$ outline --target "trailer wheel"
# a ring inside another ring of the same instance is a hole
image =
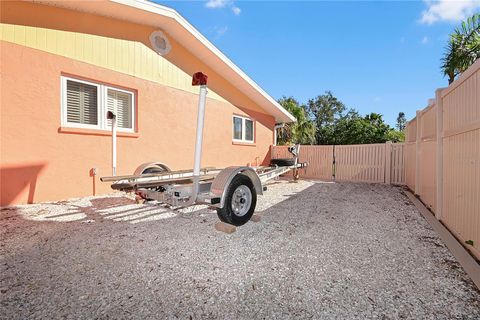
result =
[[[256,206],[257,196],[256,191],[251,180],[248,176],[241,174],[237,174],[232,180],[226,191],[224,204],[223,208],[217,208],[217,214],[220,220],[223,222],[237,226],[241,226],[249,221],[253,214]]]

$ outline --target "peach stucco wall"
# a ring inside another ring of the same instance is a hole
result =
[[[110,192],[109,184],[99,182],[98,176],[111,175],[111,136],[100,134],[69,132],[60,128],[60,78],[62,74],[72,75],[133,89],[137,91],[137,134],[118,137],[118,174],[130,174],[140,163],[150,161],[162,161],[174,169],[192,168],[198,95],[82,62],[23,46],[2,41],[1,48],[1,205],[63,199],[79,196],[92,195],[95,188],[97,194]],[[201,165],[221,167],[268,161],[268,151],[273,139],[274,117],[263,113],[257,105],[254,110],[215,99],[208,99],[206,110],[206,125],[204,135],[204,151]],[[232,145],[232,114],[248,115],[256,120],[256,143],[252,145]],[[99,168],[96,180],[89,175],[92,167]]]
[[[0,1],[0,12],[1,22],[5,24],[28,26],[71,32],[88,35],[95,35],[115,39],[121,39],[144,44],[145,46],[150,47],[149,35],[158,29],[149,26],[136,24],[107,17],[89,14],[56,7],[21,1]],[[199,58],[194,55],[177,42],[174,38],[167,34],[172,46],[171,53],[158,59],[166,59],[184,72],[190,75],[198,71],[206,73],[209,77],[209,88],[226,100],[235,105],[239,105],[247,109],[263,112],[260,107],[223,77],[215,72]],[[104,67],[110,68],[110,64],[106,60]],[[70,50],[75,50],[75,44],[72,44]],[[141,63],[149,64],[148,60]],[[97,5],[102,5],[101,0]],[[59,39],[60,42],[67,39]]]

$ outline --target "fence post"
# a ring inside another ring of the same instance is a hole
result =
[[[415,156],[415,188],[414,193],[417,195],[421,194],[420,193],[420,154],[421,132],[421,121],[422,111],[417,109],[416,114],[416,120],[417,125],[416,132]]]
[[[438,220],[442,219],[443,203],[443,108],[442,89],[436,89],[436,105],[437,109],[436,114],[436,198],[435,215]]]
[[[385,144],[385,183],[387,184],[391,184],[391,161],[392,147],[392,143],[391,141],[387,141]]]

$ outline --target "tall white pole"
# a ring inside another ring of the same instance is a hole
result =
[[[200,174],[201,159],[202,151],[203,134],[205,115],[205,109],[207,90],[207,85],[200,85],[200,93],[198,106],[197,123],[196,138],[194,160],[194,168],[193,173],[194,177],[198,177]]]
[[[112,176],[116,176],[116,172],[117,162],[116,156],[117,150],[116,152],[117,147],[116,142],[117,128],[116,119],[116,115],[113,115],[112,122]]]
[[[202,150],[203,134],[205,115],[205,110],[207,90],[207,76],[200,72],[198,72],[193,75],[192,81],[192,85],[199,85],[200,87],[199,100],[198,104],[197,121],[196,138],[195,145],[194,162],[193,177],[192,193],[187,201],[182,204],[183,208],[184,207],[191,205],[196,201],[199,189],[200,173]]]

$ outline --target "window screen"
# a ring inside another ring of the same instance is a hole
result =
[[[237,140],[241,140],[242,138],[242,118],[237,117],[233,117],[233,124],[234,134],[233,138]]]
[[[249,141],[253,141],[253,121],[248,119],[245,119],[245,140]]]

